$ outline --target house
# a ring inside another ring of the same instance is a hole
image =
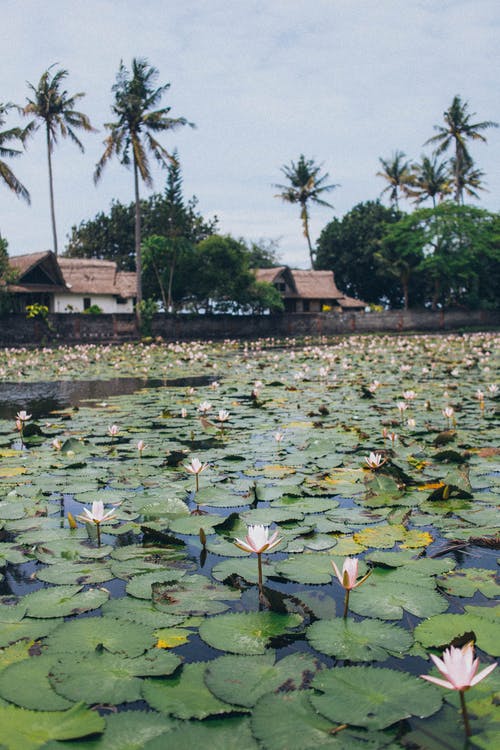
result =
[[[14,297],[14,307],[17,312],[23,312],[27,306],[36,303],[47,306],[50,312],[58,313],[71,312],[82,312],[94,305],[98,306],[103,313],[134,313],[136,289],[136,273],[119,271],[115,262],[95,259],[57,257],[52,251],[9,257],[9,265],[18,274],[15,282],[8,285],[7,289]]]
[[[318,271],[310,270],[292,269],[287,266],[255,269],[257,281],[264,281],[272,284],[280,293],[283,299],[286,312],[312,312],[331,311],[335,312],[362,311],[366,307],[366,303],[360,300],[349,297],[341,292],[336,286],[333,271],[324,270]]]

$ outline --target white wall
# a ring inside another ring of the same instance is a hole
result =
[[[103,313],[134,313],[133,301],[130,297],[125,304],[118,304],[115,299],[114,295],[85,294],[78,294],[65,293],[54,295],[54,313],[75,312],[83,312],[84,309],[83,302],[84,297],[90,297],[91,305],[98,305],[101,309]]]

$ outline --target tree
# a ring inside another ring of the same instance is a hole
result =
[[[256,241],[245,242],[242,238],[241,242],[245,244],[249,255],[249,264],[251,268],[269,268],[279,265],[279,244],[277,240],[262,238]]]
[[[0,235],[0,315],[12,312],[12,297],[6,288],[8,284],[15,282],[18,275],[18,273],[10,267],[9,263],[8,248],[8,241]]]
[[[69,137],[83,152],[84,148],[77,136],[75,130],[93,131],[89,118],[84,114],[74,109],[76,101],[84,96],[84,92],[70,96],[67,91],[61,88],[64,80],[68,74],[68,70],[60,69],[52,73],[53,64],[42,75],[36,87],[28,82],[29,87],[34,95],[33,99],[27,98],[27,104],[22,111],[27,116],[35,116],[26,129],[27,133],[35,132],[43,124],[45,129],[48,163],[50,207],[54,253],[58,254],[58,247],[54,200],[52,154],[59,135],[64,138]]]
[[[415,199],[415,203],[419,205],[430,198],[435,208],[436,206],[436,197],[441,201],[452,192],[450,182],[451,182],[448,167],[448,163],[445,161],[440,162],[435,154],[432,159],[422,155],[420,163],[412,164],[411,171],[410,186],[407,190],[407,194]]]
[[[500,216],[469,206],[463,206],[450,202],[445,202],[433,209],[420,209],[404,217],[391,228],[383,244],[383,249],[392,248],[404,259],[421,253],[420,263],[413,267],[423,286],[424,300],[433,308],[457,305],[472,307],[488,307],[495,303],[500,282]]]
[[[0,130],[0,177],[5,183],[10,190],[30,204],[30,196],[28,191],[25,187],[18,179],[4,160],[5,157],[14,158],[19,156],[22,152],[8,144],[24,141],[25,131],[17,126],[6,130]],[[6,115],[13,105],[9,103],[5,104],[0,103],[0,128],[6,123]]]
[[[96,167],[94,179],[97,184],[106,164],[115,155],[126,168],[132,165],[134,179],[135,239],[134,243],[137,287],[137,305],[142,301],[141,224],[141,207],[139,191],[139,178],[148,186],[152,186],[152,180],[148,154],[152,155],[161,166],[166,166],[174,160],[156,138],[156,134],[190,124],[184,117],[174,118],[169,116],[172,107],[155,108],[170,87],[170,83],[154,88],[159,72],[143,58],[134,58],[130,72],[121,61],[115,84],[111,87],[115,98],[111,109],[118,119],[114,122],[104,124],[109,133],[105,141],[105,150]]]
[[[459,203],[464,206],[464,194],[470,197],[479,198],[477,191],[487,191],[483,186],[482,181],[485,173],[474,165],[473,161],[464,160],[460,166],[460,170],[456,168],[455,158],[451,158],[451,167],[458,187],[460,198]]]
[[[309,214],[308,205],[312,203],[333,208],[329,203],[319,197],[339,186],[335,184],[324,185],[329,176],[328,172],[320,176],[322,165],[316,165],[313,159],[307,159],[301,154],[297,163],[292,161],[290,165],[284,165],[281,170],[290,184],[286,185],[277,184],[273,186],[283,191],[277,196],[287,203],[299,204],[301,208],[301,217],[303,228],[303,232],[308,244],[311,266],[314,270],[315,264],[315,252],[311,243],[309,228]]]
[[[380,176],[386,180],[388,184],[381,193],[382,196],[387,192],[389,192],[390,201],[396,210],[399,210],[399,194],[408,195],[408,189],[411,182],[411,171],[410,162],[406,160],[406,156],[404,152],[398,150],[388,159],[378,158],[384,170],[377,172],[375,176]]]
[[[410,305],[410,293],[412,293],[412,299],[421,291],[418,282],[418,274],[424,257],[423,255],[422,236],[416,231],[412,234],[406,232],[405,216],[397,222],[389,226],[385,235],[380,242],[380,248],[375,254],[375,258],[380,267],[381,272],[387,280],[396,279],[400,284],[404,310],[408,310]]]
[[[426,141],[426,144],[438,144],[435,151],[437,155],[445,153],[450,147],[454,148],[453,178],[454,184],[454,198],[457,203],[463,203],[463,187],[461,175],[467,164],[472,165],[473,161],[468,148],[468,140],[477,140],[486,142],[486,138],[482,135],[481,131],[498,127],[498,123],[491,121],[471,122],[472,118],[476,117],[475,113],[469,112],[469,104],[456,95],[448,109],[443,114],[445,125],[433,126],[437,133]]]
[[[369,201],[357,205],[341,219],[334,218],[321,232],[317,245],[317,268],[334,270],[337,285],[343,292],[371,303],[378,303],[388,301],[398,304],[400,300],[400,291],[394,289],[394,284],[383,272],[375,256],[380,248],[380,244],[391,225],[398,221],[402,214],[394,209],[383,206],[379,201]]]

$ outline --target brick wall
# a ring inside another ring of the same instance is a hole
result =
[[[233,316],[229,315],[191,316],[156,315],[153,322],[153,336],[162,336],[166,340],[243,338],[328,335],[373,332],[432,331],[451,331],[466,328],[486,329],[491,328],[500,328],[500,311],[459,311],[455,310],[434,312],[424,311],[386,311],[378,313],[347,313],[343,314],[313,313],[280,314],[269,316]],[[134,315],[130,314],[114,314],[93,316],[78,314],[51,314],[46,322],[27,318],[23,315],[11,315],[0,318],[0,346],[49,345],[81,343],[130,341],[139,338]]]

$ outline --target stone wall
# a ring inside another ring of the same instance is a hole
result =
[[[157,314],[153,322],[153,336],[160,336],[166,340],[174,340],[275,337],[293,337],[378,332],[428,331],[450,331],[471,328],[486,330],[500,327],[500,311],[415,311],[386,311],[378,313],[302,313],[253,316],[211,315],[190,316]],[[139,339],[135,318],[132,314],[105,314],[94,316],[70,313],[49,315],[47,321],[28,319],[23,315],[11,315],[0,318],[0,346],[33,346],[84,343],[114,343]]]

